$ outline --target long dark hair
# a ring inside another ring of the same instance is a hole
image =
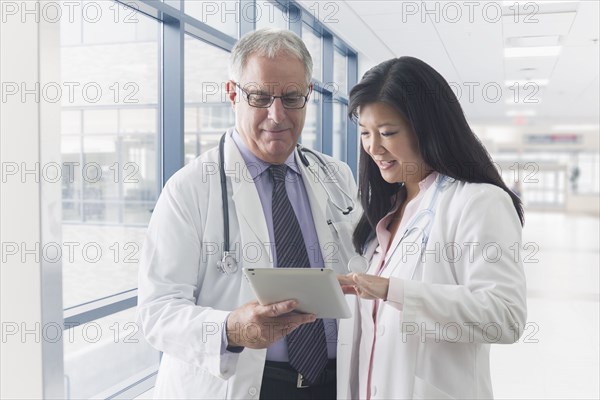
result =
[[[502,188],[511,198],[521,223],[525,223],[521,200],[506,186],[494,165],[487,151],[469,127],[457,97],[443,77],[429,65],[418,59],[411,57],[401,57],[383,62],[366,72],[361,81],[351,90],[348,109],[350,118],[357,119],[360,106],[380,102],[385,103],[399,112],[415,133],[422,158],[433,170],[461,181],[476,183],[488,183]],[[378,221],[391,210],[398,196],[406,197],[406,188],[402,185],[388,183],[383,179],[377,166],[360,145],[359,174],[359,195],[363,210],[363,214],[353,234],[353,243],[356,251],[362,252],[365,244],[373,234]]]

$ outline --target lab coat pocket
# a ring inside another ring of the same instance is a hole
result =
[[[324,260],[337,263],[340,262],[344,268],[346,267],[349,259],[356,254],[352,241],[352,235],[354,226],[351,222],[343,221],[334,221],[330,219],[327,222],[331,230],[333,238],[336,242],[333,247],[336,251],[332,254],[330,254],[330,260]],[[323,256],[325,259],[327,251],[324,251]],[[345,269],[343,273],[347,272]]]
[[[454,398],[431,384],[415,375],[414,382],[413,395],[413,399],[452,399]]]
[[[202,368],[164,354],[162,358],[153,395],[155,399],[178,399],[189,398],[206,399],[225,398],[227,391],[228,382],[211,374]]]

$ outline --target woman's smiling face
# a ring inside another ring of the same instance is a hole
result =
[[[382,102],[375,102],[359,108],[358,118],[361,134],[361,142],[364,150],[376,163],[384,180],[389,183],[408,182],[414,183],[419,182],[428,174],[431,169],[424,161],[421,156],[416,136],[409,124],[395,109]]]

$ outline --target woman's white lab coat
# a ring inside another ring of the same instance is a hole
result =
[[[521,334],[526,318],[526,292],[524,272],[519,258],[521,246],[521,225],[509,196],[497,186],[450,181],[441,189],[429,239],[421,261],[421,229],[404,239],[381,276],[405,279],[404,302],[402,312],[390,302],[380,302],[375,327],[372,316],[373,304],[371,300],[354,299],[354,318],[340,321],[338,343],[338,397],[344,399],[366,398],[366,377],[374,337],[372,380],[370,386],[372,399],[475,398],[493,397],[489,366],[490,343],[514,343]],[[428,189],[420,205],[421,210],[427,208],[435,190],[435,184]],[[366,257],[371,258],[377,243],[371,242],[367,249]],[[395,238],[387,254],[388,259],[399,238]],[[365,392],[358,393],[358,383],[361,378]],[[423,229],[427,217],[418,226]]]
[[[242,267],[266,268],[273,267],[269,246],[269,236],[258,193],[239,151],[228,134],[225,144],[225,163],[228,180],[230,237],[231,249],[236,251],[240,266],[232,276],[222,273],[217,266],[222,257],[223,233],[223,218],[217,149],[211,150],[176,173],[167,183],[156,205],[149,226],[140,265],[139,299],[138,314],[145,337],[151,345],[163,353],[154,392],[155,398],[205,398],[209,399],[258,398],[261,382],[266,350],[245,349],[239,354],[221,353],[222,327],[229,311],[255,298],[242,273]],[[354,223],[361,213],[357,203],[351,215],[345,216],[329,203],[327,194],[309,168],[323,180],[339,205],[348,204],[348,200],[339,195],[339,189],[331,183],[333,179],[351,196],[355,197],[356,189],[352,174],[347,165],[323,155],[334,175],[327,178],[312,157],[307,168],[295,154],[306,187],[316,229],[325,264],[339,273],[345,273],[348,258],[353,255],[351,236]],[[240,329],[241,334],[252,334],[252,327]]]

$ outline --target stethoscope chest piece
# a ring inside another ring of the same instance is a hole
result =
[[[219,263],[219,270],[226,275],[230,275],[236,273],[238,269],[238,265],[236,260],[234,256],[231,252],[224,252],[222,259]]]
[[[366,272],[368,268],[368,262],[366,258],[360,255],[354,255],[348,262],[348,270],[352,272],[361,274]]]

